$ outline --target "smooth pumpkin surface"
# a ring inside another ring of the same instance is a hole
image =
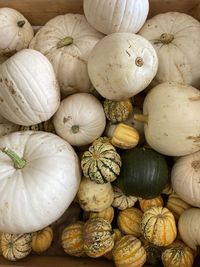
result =
[[[32,241],[31,246],[32,246],[32,250],[37,253],[41,253],[45,251],[50,247],[53,240],[53,231],[51,227],[46,227],[40,231],[33,233]]]

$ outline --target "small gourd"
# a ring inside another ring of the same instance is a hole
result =
[[[114,199],[112,203],[112,206],[118,208],[120,210],[124,210],[128,208],[133,207],[137,201],[137,197],[131,196],[131,195],[129,196],[123,193],[118,187],[114,186],[113,185],[114,195]]]
[[[44,131],[54,133],[56,133],[52,122],[53,121],[49,120],[35,125],[27,126],[21,126],[19,127],[19,131],[30,131],[28,130],[35,131]]]
[[[111,207],[109,207],[101,212],[90,212],[89,217],[89,219],[96,218],[102,218],[110,222],[111,223],[112,223],[114,216],[114,211],[113,207],[109,206]]]
[[[46,251],[51,246],[53,239],[53,231],[51,227],[47,227],[42,230],[34,233],[32,238],[32,242],[31,247],[32,245],[32,250],[37,253],[42,253]]]
[[[117,229],[113,229],[113,233],[112,237],[113,235],[114,245],[123,235],[120,230],[116,228]],[[113,258],[113,248],[112,250],[108,252],[105,254],[104,255],[105,258],[109,260],[112,260]]]
[[[162,206],[164,205],[163,200],[161,196],[158,196],[158,197],[151,199],[139,199],[140,209],[144,212],[153,207],[157,207]]]

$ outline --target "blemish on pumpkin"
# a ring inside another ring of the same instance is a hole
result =
[[[131,55],[130,54],[126,49],[126,52],[130,58]]]
[[[195,171],[198,171],[200,168],[200,160],[195,160],[197,161],[193,161],[191,164],[192,168],[194,168]]]
[[[0,98],[0,102],[2,102],[3,104],[4,100],[1,96]]]
[[[194,101],[200,101],[200,96],[193,96],[195,97],[190,97],[189,100]]]
[[[5,84],[8,88],[11,94],[16,94],[16,92],[14,88],[13,82],[8,80],[9,79],[5,78]]]
[[[0,82],[3,82],[3,80],[4,79],[0,78]]]
[[[185,139],[192,140],[193,140],[194,143],[199,142],[200,142],[200,135],[198,136],[194,137],[196,136],[189,136]]]
[[[64,117],[63,120],[64,125],[66,123],[71,119],[73,118],[70,116],[66,117]]]

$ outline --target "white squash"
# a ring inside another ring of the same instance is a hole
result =
[[[73,200],[78,190],[81,176],[78,158],[73,149],[66,141],[53,134],[41,132],[26,131],[28,132],[20,132],[12,133],[0,138],[0,147],[2,150],[0,153],[0,208],[1,213],[0,220],[0,228],[2,232],[15,233],[25,233],[38,231],[44,228],[59,218],[66,210]]]
[[[0,114],[8,120],[14,123],[27,126],[36,124],[49,119],[56,111],[60,102],[60,93],[53,68],[47,58],[37,51],[30,49],[24,49],[17,53],[6,61],[0,66]]]
[[[5,119],[0,115],[0,137],[12,132],[14,132],[19,130],[19,125],[14,124],[11,122]]]
[[[131,97],[137,94],[146,88],[152,80],[157,72],[158,62],[156,53],[152,45],[144,38],[138,35],[130,33],[114,33],[105,37],[99,41],[90,54],[88,62],[88,68],[89,76],[93,85],[100,94],[104,97],[111,100],[123,100]]]
[[[31,42],[30,47],[43,53],[52,63],[61,89],[62,94],[66,96],[73,93],[80,92],[89,92],[91,85],[88,75],[87,66],[88,57],[95,44],[104,36],[91,27],[84,16],[79,14],[67,14],[65,15],[61,15],[54,18],[47,22],[37,33]]]
[[[169,13],[160,14],[146,21],[145,25],[143,27],[139,33],[141,35],[148,40],[149,40],[155,49],[158,55],[159,62],[158,71],[155,80],[156,83],[160,83],[170,81],[180,82],[196,86],[200,86],[200,77],[199,73],[200,65],[200,61],[198,60],[200,52],[200,24],[197,20],[190,16],[186,14],[175,12],[167,12]]]
[[[145,22],[149,11],[149,1],[147,0],[88,0],[84,0],[83,3],[84,9],[84,13],[89,23],[96,29],[101,32],[105,34],[110,34],[116,32],[128,32],[137,33]]]
[[[0,53],[13,53],[22,49],[27,48],[34,34],[32,27],[28,21],[21,13],[14,9],[8,8],[4,7],[6,8],[0,8],[0,37],[1,35],[0,42]]]
[[[99,100],[94,97],[94,96],[87,93],[78,93],[70,96],[66,98],[62,101],[58,110],[54,116],[53,121],[54,126],[56,131],[59,136],[68,141],[71,145],[78,146],[86,145],[92,143],[96,139],[101,136],[105,128],[106,120],[103,108]]]
[[[200,151],[197,152],[180,158],[179,158],[174,165],[172,169],[171,178],[172,186],[174,190],[180,197],[182,199],[186,202],[196,207],[200,207]]]

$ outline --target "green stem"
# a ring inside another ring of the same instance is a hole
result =
[[[21,169],[25,167],[24,166],[26,165],[26,160],[23,160],[25,159],[19,157],[15,152],[6,147],[2,149],[2,152],[6,154],[13,162],[14,163],[14,167],[17,169]]]
[[[66,37],[60,40],[57,44],[57,48],[61,48],[65,46],[71,45],[73,42],[73,38],[69,36]]]
[[[24,25],[25,23],[25,20],[20,20],[22,21],[18,21],[17,24],[21,29]]]
[[[79,126],[77,125],[73,125],[71,128],[72,132],[75,134],[79,132]]]
[[[145,123],[148,123],[148,115],[136,114],[134,114],[134,119],[137,121]]]

